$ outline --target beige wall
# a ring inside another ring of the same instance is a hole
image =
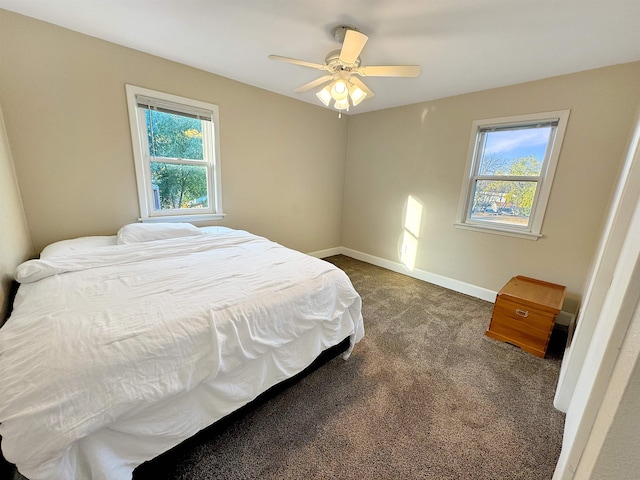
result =
[[[19,189],[16,180],[11,153],[5,131],[2,111],[0,108],[0,202],[1,206],[0,211],[0,327],[4,320],[7,308],[8,298],[15,268],[33,254],[33,249],[22,206]]]
[[[137,220],[139,213],[124,84],[128,83],[216,104],[220,107],[221,156],[223,205],[227,217],[220,224],[252,231],[293,248],[308,252],[339,246],[348,118],[339,119],[333,112],[192,68],[5,11],[0,10],[0,90],[17,176],[34,245],[38,251],[51,241],[83,235],[114,234],[121,225]]]
[[[349,123],[348,160],[342,238],[343,246],[399,263],[405,206],[410,194],[425,206],[415,268],[497,291],[514,275],[526,275],[567,285],[569,300],[564,306],[574,310],[599,238],[612,189],[617,178],[640,95],[640,66],[640,62],[595,70],[397,108],[352,116]],[[534,241],[454,228],[462,184],[472,120],[557,110],[570,109],[571,113],[542,230],[544,238]]]

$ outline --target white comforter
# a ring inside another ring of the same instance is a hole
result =
[[[205,420],[218,419],[262,392],[246,386],[241,378],[249,364],[315,331],[323,332],[322,342],[333,342],[350,335],[352,346],[364,336],[359,297],[345,273],[330,264],[285,248],[267,240],[238,230],[224,233],[97,248],[81,256],[29,261],[18,268],[17,277],[21,284],[12,315],[0,332],[0,433],[4,455],[31,479],[70,478],[83,471],[74,449],[79,440],[107,428],[125,432],[155,435],[152,418],[145,427],[145,413],[160,405],[180,400],[188,392],[206,387],[214,397],[227,396]],[[246,373],[247,378],[258,375],[262,384],[268,387],[298,371],[274,355],[277,372]],[[172,446],[205,426],[197,424],[177,427],[184,430],[169,442]],[[232,378],[239,371],[238,388],[226,384],[223,392],[216,391],[216,378]],[[96,478],[118,478],[122,471],[91,473]]]

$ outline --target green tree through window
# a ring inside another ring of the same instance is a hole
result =
[[[160,209],[200,208],[208,206],[206,166],[182,164],[170,161],[170,159],[180,159],[203,160],[202,120],[176,114],[147,109],[145,112],[149,150],[149,154],[152,159],[150,165],[152,185],[159,190]]]
[[[536,183],[524,181],[509,182],[510,187],[505,196],[508,203],[518,206],[519,214],[529,217],[533,206],[536,188]],[[532,155],[527,157],[522,157],[512,164],[507,174],[511,176],[535,176],[539,175],[541,168],[541,163]]]
[[[503,198],[508,206],[512,215],[527,217],[530,216],[537,186],[535,182],[527,181],[491,181],[485,183],[483,186],[484,191],[499,194],[499,198]],[[493,158],[494,164],[499,165],[495,170],[496,175],[501,175],[513,177],[518,176],[524,176],[526,177],[539,175],[542,165],[533,155],[514,159]],[[489,204],[484,206],[491,208]],[[509,166],[505,169],[505,165]]]

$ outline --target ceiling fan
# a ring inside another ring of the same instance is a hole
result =
[[[350,106],[356,106],[366,98],[374,96],[373,92],[357,77],[417,77],[420,73],[420,66],[414,65],[382,66],[362,66],[360,55],[369,37],[358,31],[355,27],[347,25],[339,25],[332,28],[331,32],[336,41],[342,44],[342,48],[331,52],[326,56],[324,65],[276,55],[268,55],[272,59],[321,70],[329,73],[296,89],[295,92],[302,93],[322,85],[328,84],[315,94],[326,107],[334,100],[334,106],[339,112],[348,111]]]

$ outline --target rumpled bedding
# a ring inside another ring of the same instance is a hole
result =
[[[121,478],[124,471],[131,474],[133,461],[94,463],[83,457],[100,456],[104,445],[90,454],[78,454],[77,443],[99,437],[110,429],[133,435],[154,433],[154,413],[157,409],[163,430],[167,428],[165,405],[177,405],[190,392],[209,391],[208,399],[229,395],[220,408],[203,406],[207,423],[254,399],[260,392],[234,388],[229,382],[237,372],[249,378],[254,367],[263,390],[309,365],[311,358],[291,369],[275,353],[303,340],[327,348],[350,335],[352,348],[364,335],[360,298],[345,274],[331,264],[288,249],[246,232],[232,231],[127,245],[104,246],[73,256],[24,262],[17,270],[16,279],[21,282],[12,315],[0,332],[0,433],[5,457],[30,479],[71,479],[90,471],[93,478]],[[208,425],[176,425],[180,432],[142,455],[151,458]],[[276,371],[266,371],[261,359],[269,358]],[[216,388],[216,380],[225,379],[224,388]]]

